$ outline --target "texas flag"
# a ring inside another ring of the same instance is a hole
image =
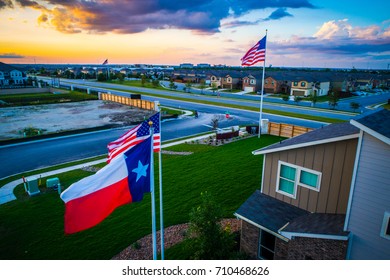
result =
[[[98,224],[111,214],[116,208],[122,205],[134,202],[141,201],[144,193],[150,192],[150,185],[151,137],[138,144],[124,153],[118,156],[117,160],[113,161],[104,167],[95,174],[85,178],[73,184],[61,194],[61,198],[65,203],[65,233],[70,234],[90,228]]]

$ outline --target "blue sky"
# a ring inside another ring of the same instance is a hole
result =
[[[108,57],[109,63],[143,63],[176,65],[185,62],[236,65],[240,65],[240,59],[246,51],[260,39],[268,28],[266,64],[276,66],[387,69],[390,59],[390,1],[374,0],[365,3],[349,0],[330,1],[308,0],[199,0],[185,1],[163,0],[106,0],[102,1],[70,0],[0,0],[0,61],[8,63],[100,63]]]

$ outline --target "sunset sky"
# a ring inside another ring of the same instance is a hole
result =
[[[75,63],[100,64],[106,59],[112,64],[160,64],[177,65],[181,63],[208,63],[213,64],[240,65],[240,59],[250,47],[263,37],[268,28],[266,65],[280,66],[379,69],[388,69],[390,65],[390,0],[357,1],[353,0],[194,0],[187,1],[163,0],[68,0],[0,0],[0,61],[6,63],[20,63],[39,64],[54,63],[71,64]]]

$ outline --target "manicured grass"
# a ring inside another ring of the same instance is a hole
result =
[[[151,233],[150,208],[150,195],[146,194],[142,202],[122,206],[100,224],[88,230],[71,235],[64,235],[63,227],[64,204],[56,192],[42,188],[42,194],[34,197],[29,197],[25,194],[22,186],[18,186],[15,191],[18,199],[0,206],[0,259],[109,259],[140,238]],[[260,185],[262,165],[262,156],[252,156],[251,151],[281,140],[279,137],[264,135],[259,139],[255,137],[216,147],[201,145],[184,144],[170,147],[169,150],[195,152],[190,156],[163,155],[164,218],[166,227],[177,224],[188,222],[190,209],[200,204],[200,193],[207,190],[223,208],[224,217],[233,217],[234,212]],[[58,175],[63,186],[67,187],[72,183],[92,173],[79,170]],[[160,204],[156,192],[156,205]],[[158,163],[156,159],[156,172]],[[156,186],[158,177],[156,173]]]
[[[34,105],[38,105],[55,103],[72,102],[76,102],[90,100],[96,100],[98,99],[97,95],[92,94],[88,94],[81,92],[75,91],[71,91],[67,93],[56,94],[50,93],[41,93],[19,94],[4,94],[0,95],[0,99],[8,104],[0,105],[0,107],[21,106]]]

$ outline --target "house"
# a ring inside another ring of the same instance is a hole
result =
[[[330,87],[330,81],[320,81],[315,78],[316,77],[311,77],[308,75],[303,76],[305,77],[297,77],[294,79],[292,81],[290,93],[291,96],[305,96],[305,97],[309,96],[313,93],[316,93],[318,97],[319,96],[324,96],[328,94]]]
[[[26,74],[24,73],[19,69],[7,64],[0,62],[0,87],[21,86],[26,84],[27,78]]]
[[[181,65],[180,63],[180,68],[190,68],[190,69],[194,68],[194,65],[191,63],[182,63]]]
[[[386,110],[380,111],[355,120],[351,120],[351,124],[360,130],[356,159],[347,214],[347,218],[344,229],[351,232],[351,236],[347,258],[352,259],[366,260],[373,259],[377,260],[381,259],[386,260],[390,260],[390,146],[390,111]]]
[[[254,74],[250,74],[245,76],[242,78],[242,90],[248,92],[256,92],[260,90],[261,90],[261,84],[262,78],[261,74],[256,75]]]
[[[221,82],[221,88],[222,88],[231,89],[229,90],[235,89],[242,88],[242,80],[243,74],[239,72],[232,72],[226,75],[227,76],[222,77]]]
[[[242,221],[240,249],[252,258],[265,259],[345,259],[347,253],[349,234],[344,228],[359,134],[359,128],[347,123],[329,125],[283,141],[253,152],[254,155],[263,155],[263,174],[260,190],[255,191],[252,196],[237,209],[235,216]]]

